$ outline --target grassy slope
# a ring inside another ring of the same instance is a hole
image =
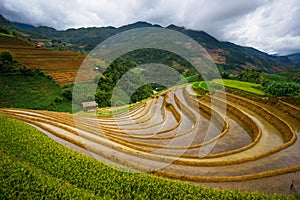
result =
[[[71,112],[72,107],[70,102],[63,100],[60,94],[61,88],[52,81],[41,75],[29,76],[15,74],[13,75],[0,75],[0,107],[5,107],[7,108],[12,107],[17,108],[40,109],[47,110],[62,111]]]
[[[46,136],[32,127],[20,121],[0,115],[0,151],[1,159],[0,163],[1,167],[0,174],[0,199],[22,198],[27,199],[31,198],[36,199],[47,198],[51,199],[72,198],[97,198],[101,197],[105,199],[111,198],[118,199],[130,199],[134,198],[145,199],[226,199],[292,199],[298,197],[292,196],[268,196],[256,193],[249,193],[200,187],[196,185],[191,185],[187,183],[160,178],[153,175],[141,173],[129,173],[124,170],[120,171],[107,166],[102,163],[91,158],[72,151],[50,139]]]
[[[234,80],[222,79],[215,79],[212,81],[213,83],[222,84],[223,81],[223,86],[236,89],[244,91],[250,93],[260,96],[265,96],[265,93],[261,90],[255,88],[255,87],[259,87],[262,85],[258,84],[257,84],[246,82]]]
[[[37,68],[41,69],[45,71],[50,75],[51,75],[54,81],[59,84],[68,84],[73,83],[77,74],[77,70],[81,65],[86,56],[77,52],[67,51],[62,51],[54,50],[43,48],[36,48],[34,43],[28,41],[24,39],[9,35],[0,34],[0,51],[7,50],[13,53],[16,60],[17,60],[29,68]],[[87,73],[81,76],[81,80],[90,80],[91,76],[93,79],[95,72],[88,71]]]
[[[33,47],[35,46],[34,43],[28,41],[24,39],[11,35],[0,33],[0,45],[1,43],[0,47],[4,45],[10,45],[24,47]]]

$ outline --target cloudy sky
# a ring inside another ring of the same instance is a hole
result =
[[[204,30],[218,39],[223,41],[227,41],[246,46],[251,46],[271,54],[276,53],[282,55],[293,53],[300,52],[300,0],[25,0],[0,0],[0,13],[10,20],[35,25],[44,25],[53,27],[60,30],[69,28],[73,28],[94,26],[98,27],[105,26],[113,26],[117,27],[138,21],[145,21],[158,24],[165,26],[173,24],[196,30]]]

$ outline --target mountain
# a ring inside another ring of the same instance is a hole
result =
[[[178,31],[194,39],[207,49],[209,53],[220,69],[226,71],[242,70],[248,68],[261,70],[268,73],[281,71],[295,67],[295,62],[284,56],[273,56],[257,50],[253,48],[240,46],[229,42],[224,42],[220,41],[203,31],[199,31],[187,29],[174,25],[170,25],[166,28]],[[109,26],[110,27],[102,27],[98,28],[94,27],[90,28],[68,29],[64,31],[58,31],[49,27],[37,27],[30,30],[33,32],[54,39],[68,42],[89,47],[85,50],[90,50],[107,38],[120,32],[136,28],[147,27],[162,27],[145,22],[136,22],[136,23],[127,25],[117,28]]]
[[[32,27],[35,28],[33,26],[26,24],[21,25],[21,23],[11,22],[4,17],[0,14],[0,28],[8,31],[12,34],[21,36],[22,37],[26,39],[33,39],[31,38],[40,39],[46,39],[46,37],[36,33],[27,31],[30,29],[23,29],[26,28]],[[23,28],[21,27],[18,26],[23,26]]]
[[[12,22],[12,24],[20,28],[25,30],[29,30],[34,28],[36,27],[28,24],[27,24],[15,22]]]
[[[297,53],[293,54],[286,56],[293,60],[299,61],[300,63],[300,53]]]
[[[270,54],[265,53],[251,47],[245,47],[237,45],[233,43],[220,41],[203,31],[191,30],[171,24],[165,28],[178,31],[192,38],[204,47],[211,56],[220,70],[228,72],[247,69],[257,69],[269,73],[278,72],[295,68],[299,64],[293,57],[269,55]],[[60,43],[68,43],[75,50],[83,50],[87,53],[100,43],[111,36],[130,29],[145,27],[162,27],[159,25],[155,25],[145,22],[138,22],[120,27],[118,28],[110,26],[106,27],[95,27],[61,30],[57,30],[51,27],[44,26],[34,27],[24,25],[27,30],[17,27],[1,16],[0,21],[0,27],[3,22],[6,27],[12,25],[19,34],[21,29],[21,34],[26,35],[31,38],[47,38],[51,41],[57,41]]]
[[[288,58],[296,63],[297,67],[299,67],[300,69],[300,53],[294,53],[296,54],[287,55]]]
[[[0,16],[0,27],[10,26],[11,25],[10,21],[5,18],[1,15]]]
[[[63,41],[75,44],[93,46],[91,49],[87,49],[87,50],[91,50],[92,49],[97,45],[109,37],[118,33],[128,30],[136,28],[149,27],[158,27],[158,25],[153,25],[149,23],[143,22],[139,22],[132,24],[120,27],[121,28],[116,28],[111,26],[107,27],[95,28],[97,27],[81,28],[76,29],[72,28],[68,29],[64,31],[58,31],[53,28],[44,26],[40,26],[33,29],[31,29],[31,32],[39,34],[55,40]]]

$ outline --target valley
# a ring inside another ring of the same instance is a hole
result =
[[[300,183],[300,91],[298,54],[283,56],[269,55],[256,49],[218,40],[203,31],[197,31],[173,25],[164,27],[187,35],[204,47],[207,52],[204,62],[213,61],[221,76],[216,78],[211,71],[204,71],[199,74],[192,64],[177,54],[160,49],[144,48],[128,52],[113,60],[109,66],[97,57],[92,49],[101,42],[120,33],[137,28],[152,27],[163,27],[145,22],[139,22],[119,27],[100,27],[59,30],[43,26],[35,27],[24,24],[12,23],[0,16],[0,87],[0,131],[1,179],[0,199],[23,198],[73,198],[110,199],[155,198],[182,199],[186,198],[233,199],[299,199]],[[150,76],[172,78],[164,68],[148,71],[138,66],[159,63],[181,75],[176,83],[169,88],[154,81],[147,82],[143,75],[153,72]],[[116,92],[118,102],[114,106],[112,100],[117,83],[126,89],[131,88],[137,89],[128,99],[121,89]],[[82,103],[91,103],[96,106],[87,112]],[[26,30],[16,25],[28,27]],[[128,73],[123,82],[119,82]],[[80,86],[76,92],[76,83]]]

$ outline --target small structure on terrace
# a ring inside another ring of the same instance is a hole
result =
[[[37,48],[45,48],[45,47],[44,43],[40,42],[39,42],[34,46]]]
[[[90,111],[95,111],[97,109],[98,105],[99,104],[94,101],[89,101],[91,102],[82,102],[81,104],[83,108],[83,109],[85,112]]]

